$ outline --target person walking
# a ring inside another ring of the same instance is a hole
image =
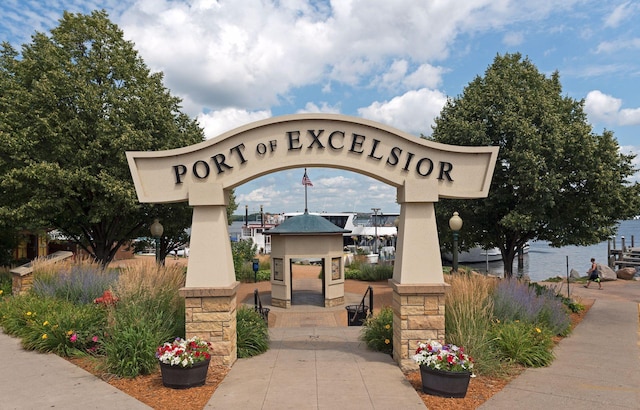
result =
[[[587,284],[583,287],[588,288],[589,288],[590,283],[593,282],[597,282],[599,286],[599,290],[602,290],[601,278],[598,272],[598,269],[595,258],[591,258],[591,267],[587,272],[588,276],[589,275]]]

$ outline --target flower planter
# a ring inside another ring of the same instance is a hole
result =
[[[453,372],[442,370],[432,369],[421,364],[420,368],[422,381],[422,389],[424,393],[437,396],[453,398],[464,398],[466,394],[471,376],[471,372]]]
[[[160,363],[163,385],[166,387],[177,389],[185,389],[187,388],[201,386],[205,384],[207,374],[210,360],[206,360],[195,364],[191,367],[186,368],[178,366],[172,366],[164,363]]]

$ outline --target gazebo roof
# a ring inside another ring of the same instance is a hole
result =
[[[321,216],[315,215],[311,215],[306,212],[304,214],[288,218],[282,223],[276,227],[264,232],[267,234],[274,235],[316,235],[339,234],[350,233],[350,230],[342,229]]]

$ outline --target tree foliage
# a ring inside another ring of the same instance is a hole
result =
[[[637,209],[638,185],[629,183],[628,178],[636,171],[631,164],[634,156],[621,154],[612,132],[607,130],[601,135],[594,134],[583,110],[583,102],[564,96],[557,71],[547,78],[530,61],[519,54],[508,54],[503,56],[498,55],[482,77],[478,76],[465,88],[461,96],[448,100],[435,124],[432,136],[433,141],[458,145],[492,145],[500,148],[488,198],[476,200],[445,200],[438,204],[439,221],[442,225],[441,232],[449,231],[445,226],[452,211],[458,211],[464,221],[462,238],[468,246],[480,244],[501,249],[506,274],[511,275],[515,253],[530,240],[547,240],[552,246],[597,244],[616,232],[618,220],[631,216]]]
[[[48,35],[37,32],[19,53],[7,43],[3,43],[0,52],[0,134],[3,142],[0,146],[0,218],[5,218],[22,227],[35,226],[58,229],[102,263],[108,263],[122,244],[141,233],[153,220],[153,206],[138,203],[125,156],[127,150],[162,150],[193,144],[203,140],[203,133],[196,122],[180,111],[180,101],[162,85],[162,73],[151,73],[135,50],[132,43],[124,40],[122,31],[109,20],[105,11],[97,11],[87,15],[65,13],[58,26]]]

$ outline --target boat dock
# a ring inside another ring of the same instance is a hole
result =
[[[621,248],[616,250],[616,241],[615,237],[608,240],[608,264],[613,270],[617,267],[621,268],[628,267],[635,267],[640,266],[640,247],[635,247],[635,242],[633,234],[631,237],[631,246],[626,247],[625,237],[621,237]]]

